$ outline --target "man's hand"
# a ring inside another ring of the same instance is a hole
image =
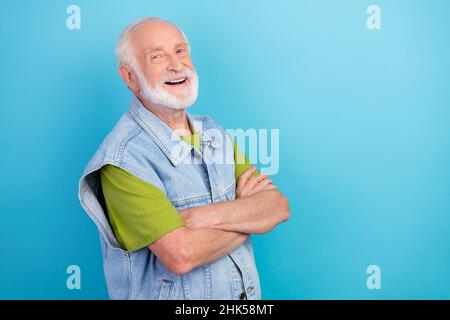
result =
[[[256,170],[256,166],[252,166],[239,176],[236,187],[236,198],[248,197],[262,190],[268,189],[272,189],[276,188],[272,180],[268,178],[268,176],[264,174],[260,174],[252,175]]]

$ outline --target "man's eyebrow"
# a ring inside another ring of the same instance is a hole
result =
[[[182,42],[177,44],[173,47],[185,46],[189,46],[188,45],[186,42]]]
[[[148,47],[144,49],[144,54],[146,54],[150,53],[154,51],[164,51],[164,48],[160,46],[156,46],[152,47]],[[182,46],[187,46],[189,45],[185,42],[180,42],[182,43],[178,43],[173,47],[176,48]]]
[[[144,49],[144,53],[147,54],[154,51],[163,51],[163,48],[160,46],[156,47],[148,47]]]

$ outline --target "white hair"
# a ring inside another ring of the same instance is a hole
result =
[[[116,58],[118,65],[125,64],[129,66],[134,72],[139,72],[140,68],[139,67],[135,56],[132,50],[130,42],[130,36],[134,30],[135,30],[140,26],[148,22],[153,21],[163,21],[168,23],[172,25],[177,28],[182,35],[189,47],[188,38],[182,30],[178,26],[171,22],[162,19],[157,17],[145,17],[136,20],[127,26],[125,28],[122,32],[117,41],[115,50]]]

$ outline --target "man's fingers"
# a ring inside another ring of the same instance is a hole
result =
[[[267,180],[267,175],[259,174],[249,178],[243,188],[247,190],[253,191],[260,182],[265,180],[266,178]]]
[[[238,179],[237,186],[238,187],[242,187],[247,181],[250,177],[253,172],[255,172],[256,168],[257,167],[253,166],[252,167],[248,169],[243,173],[242,173]]]
[[[272,184],[274,182],[270,179],[269,178],[265,179],[260,182],[254,187],[253,191],[256,192],[260,191],[266,188],[267,186]]]
[[[265,179],[267,179],[268,176],[264,174],[257,174],[259,175],[252,176],[248,179],[247,184],[248,187],[252,188]]]

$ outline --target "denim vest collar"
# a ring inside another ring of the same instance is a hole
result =
[[[136,96],[133,96],[132,100],[129,106],[130,113],[135,120],[150,136],[164,153],[173,165],[177,166],[182,163],[185,158],[189,155],[193,147],[192,145],[184,141],[165,123],[152,112],[148,110]],[[187,117],[192,129],[200,135],[200,144],[202,150],[210,144],[214,148],[220,148],[223,143],[220,139],[213,139],[203,127],[202,118],[194,118],[186,111]]]

